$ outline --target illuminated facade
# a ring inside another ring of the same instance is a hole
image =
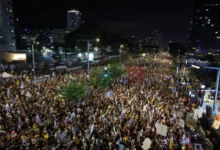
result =
[[[0,51],[15,51],[16,49],[15,29],[14,24],[14,20],[13,9],[12,0],[0,0]]]
[[[151,37],[152,46],[157,47],[161,47],[162,36],[161,35],[158,30],[154,30]]]
[[[190,46],[197,50],[219,50],[220,48],[220,20],[219,16],[220,12],[220,0],[194,0],[193,9],[192,14],[193,12],[193,15],[190,24],[191,24],[190,33],[190,37],[189,42]]]
[[[67,13],[67,29],[74,30],[76,30],[81,24],[81,13],[77,10],[69,10]]]

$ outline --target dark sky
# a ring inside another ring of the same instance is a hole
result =
[[[167,45],[168,41],[173,40],[171,41],[185,42],[189,33],[189,22],[191,15],[191,6],[192,0],[91,0],[93,1],[85,0],[14,0],[14,8],[16,16],[19,18],[21,27],[33,28],[38,27],[42,28],[46,27],[55,28],[61,28],[66,26],[66,13],[68,9],[76,9],[80,10],[83,16],[83,20],[88,21],[93,21],[99,23],[107,32],[112,33],[119,33],[123,36],[130,36],[134,35],[145,36],[149,36],[153,29],[158,29],[162,33],[163,41],[163,45]]]

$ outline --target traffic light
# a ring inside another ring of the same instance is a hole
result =
[[[105,78],[108,77],[108,71],[106,66],[104,69],[104,76]]]

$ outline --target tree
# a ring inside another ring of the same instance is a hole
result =
[[[96,68],[93,68],[91,72],[91,82],[94,87],[99,88],[103,90],[108,86],[116,79],[120,77],[125,73],[125,69],[124,69],[119,65],[121,64],[110,64],[110,67],[107,72],[108,72],[106,77],[104,74],[104,68],[100,67]]]
[[[81,81],[71,80],[68,84],[61,88],[60,92],[63,97],[66,101],[70,101],[76,104],[80,99],[85,98],[85,97],[87,93],[87,86],[85,81]]]
[[[111,76],[104,77],[104,68],[100,67],[96,68],[93,68],[91,72],[91,84],[96,88],[102,89],[103,90],[113,81],[111,77]]]
[[[219,62],[218,58],[216,56],[209,54],[206,55],[202,58],[200,59],[204,61],[209,61],[210,63]]]
[[[76,46],[82,48],[83,50],[86,49],[86,44],[85,42],[81,42],[78,40],[87,40],[99,38],[103,46],[108,45],[108,37],[109,35],[104,31],[102,29],[98,24],[92,23],[84,23],[75,31],[70,33],[65,36],[65,41],[68,45],[69,46],[74,47]]]
[[[172,56],[177,57],[179,55],[184,55],[187,51],[186,47],[182,44],[180,43],[176,43],[172,42],[174,43],[169,43],[169,52]]]
[[[125,73],[125,69],[122,68],[120,64],[116,63],[112,63],[114,64],[110,64],[109,72],[109,76],[113,79],[119,78],[120,77]]]

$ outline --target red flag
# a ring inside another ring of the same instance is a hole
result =
[[[129,67],[128,68],[128,77],[130,81],[143,81],[145,76],[145,72],[144,67],[135,66],[131,66]]]

